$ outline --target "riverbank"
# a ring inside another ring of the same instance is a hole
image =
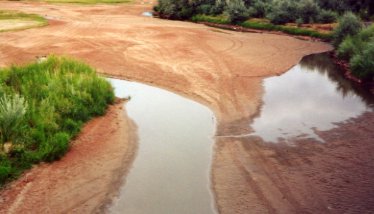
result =
[[[88,122],[84,127],[79,135],[74,141],[69,151],[61,160],[48,164],[42,164],[33,168],[23,175],[19,180],[15,181],[2,190],[0,194],[0,213],[28,213],[32,212],[45,213],[49,213],[58,211],[58,213],[68,213],[72,212],[81,213],[89,213],[105,209],[105,205],[114,197],[120,185],[122,185],[123,176],[127,173],[135,156],[137,149],[136,125],[127,116],[123,108],[124,104],[122,101],[111,106],[105,115],[94,119]]]

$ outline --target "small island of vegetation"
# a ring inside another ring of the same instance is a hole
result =
[[[22,30],[35,27],[39,27],[47,25],[48,23],[47,19],[41,16],[34,14],[29,14],[20,12],[4,10],[0,10],[0,32],[8,31],[13,30]]]
[[[70,140],[78,134],[83,124],[93,117],[104,114],[108,105],[114,102],[114,92],[109,82],[97,75],[95,70],[83,63],[67,58],[51,56],[44,61],[24,66],[16,66],[0,69],[0,169],[0,185],[18,176],[24,170],[41,161],[51,161],[61,158],[68,150]]]

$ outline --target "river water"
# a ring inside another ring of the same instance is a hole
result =
[[[263,102],[259,115],[250,125],[255,131],[250,135],[256,135],[269,142],[286,141],[293,138],[313,138],[321,142],[324,142],[315,134],[315,130],[324,131],[334,128],[336,124],[361,115],[363,113],[372,111],[374,106],[374,100],[372,95],[367,91],[342,77],[341,72],[338,67],[334,64],[327,54],[319,54],[306,57],[297,65],[282,75],[265,79],[263,83],[265,91]]]
[[[115,89],[116,97],[132,97],[126,105],[126,110],[130,118],[134,120],[138,127],[139,145],[139,151],[124,185],[120,190],[119,196],[110,209],[110,213],[148,214],[189,213],[216,213],[214,198],[210,189],[210,170],[212,154],[213,138],[216,126],[213,113],[205,106],[168,91],[147,85],[121,80],[109,79]],[[323,143],[315,132],[317,130],[328,130],[335,127],[337,123],[359,116],[364,113],[373,111],[374,100],[372,95],[360,87],[351,83],[342,77],[339,70],[330,59],[326,53],[306,57],[297,65],[281,76],[268,78],[263,81],[264,90],[263,103],[258,114],[248,126],[252,127],[254,131],[250,135],[260,136],[264,140],[268,142],[281,142],[296,138],[313,138]],[[249,135],[237,136],[244,137]]]
[[[210,167],[212,155],[213,138],[215,130],[215,122],[213,113],[206,107],[176,94],[151,86],[127,81],[110,79],[117,97],[132,97],[126,105],[126,110],[130,118],[134,120],[138,127],[139,147],[137,156],[126,180],[126,184],[120,189],[119,197],[110,209],[111,213],[147,214],[186,213],[215,213],[213,198],[210,188]]]

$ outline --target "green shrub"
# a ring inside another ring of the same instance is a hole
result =
[[[193,9],[188,0],[159,0],[158,6],[155,8],[162,18],[173,19],[180,20],[189,19],[193,14]]]
[[[359,18],[352,13],[350,12],[344,15],[339,21],[339,25],[338,26],[334,31],[334,39],[333,43],[335,47],[338,47],[344,39],[348,36],[352,36],[358,33],[362,28],[362,24]]]
[[[338,14],[336,12],[329,10],[321,10],[319,13],[318,18],[317,16],[317,21],[320,23],[333,23],[337,20]]]
[[[316,21],[319,14],[320,9],[319,7],[314,0],[301,0],[297,5],[297,17],[303,20],[304,23],[313,23]]]
[[[0,161],[0,185],[4,180],[14,177],[33,164],[42,161],[52,161],[62,157],[68,149],[70,140],[77,135],[84,122],[95,116],[103,115],[108,105],[114,101],[114,93],[110,84],[104,79],[97,76],[96,71],[85,64],[71,59],[51,56],[41,63],[35,63],[25,66],[14,66],[0,70],[0,122],[2,143],[11,140],[14,146],[11,152],[5,156],[8,161]],[[1,121],[23,121],[22,123],[18,122],[5,123]],[[9,132],[4,130],[11,130],[11,134],[3,134]],[[21,128],[16,124],[22,124]]]
[[[236,24],[244,21],[248,19],[250,15],[249,12],[248,8],[247,8],[242,0],[232,0],[228,3],[226,11],[229,17],[230,22]]]
[[[10,162],[7,157],[3,154],[0,154],[0,184],[3,183],[9,179],[11,172],[11,166]]]
[[[374,79],[374,40],[371,40],[367,45],[362,52],[352,57],[350,61],[350,66],[353,74],[357,77],[364,80],[373,81]]]
[[[256,0],[249,9],[250,16],[253,17],[260,18],[264,18],[266,16],[267,12],[270,8],[270,4],[265,1],[257,0]]]
[[[372,25],[368,27],[361,30],[357,35],[351,36],[346,37],[342,43],[339,46],[337,50],[338,56],[346,60],[350,60],[353,56],[362,52],[370,41],[374,39],[374,25]]]
[[[272,23],[275,24],[283,24],[291,22],[294,22],[297,18],[298,6],[296,2],[295,1],[287,0],[274,0],[272,4],[271,10],[268,14],[267,16]]]
[[[24,116],[26,112],[27,108],[27,103],[24,98],[17,94],[8,96],[4,95],[0,98],[0,143],[4,143],[8,141],[14,141],[17,136],[20,132],[22,127],[22,123],[24,120]]]
[[[68,149],[69,145],[70,135],[66,133],[62,132],[58,132],[60,133],[56,133],[53,137],[51,137],[48,143],[42,144],[41,148],[42,160],[45,161],[49,162],[60,159],[66,152]]]

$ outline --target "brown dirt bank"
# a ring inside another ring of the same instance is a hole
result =
[[[136,135],[136,129],[135,125],[127,116],[123,108],[123,101],[110,107],[106,115],[92,120],[86,124],[81,133],[74,141],[69,152],[60,160],[49,164],[42,164],[30,170],[0,193],[0,213],[88,213],[97,212],[104,208],[109,199],[113,197],[121,183],[124,173],[127,173],[137,150]]]

